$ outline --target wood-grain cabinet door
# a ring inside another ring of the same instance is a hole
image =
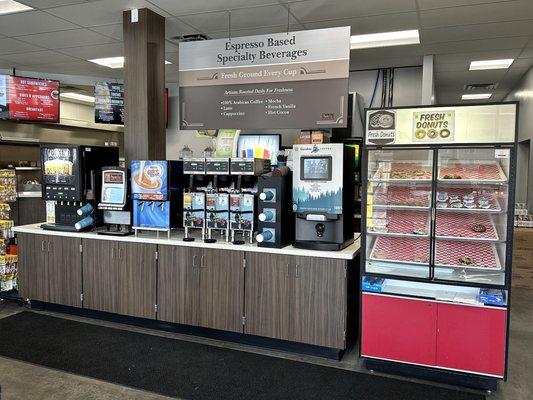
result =
[[[48,293],[46,301],[52,303],[76,307],[82,307],[82,302],[81,298],[82,290],[82,257],[80,249],[81,242],[81,238],[72,238],[60,236],[48,236],[46,245],[47,257],[46,269],[47,273]]]
[[[159,250],[158,275],[158,319],[169,322],[191,325],[197,325],[199,320],[199,261],[198,250],[186,247],[166,245],[160,245]]]
[[[242,318],[244,310],[244,270],[243,265],[244,253],[239,251],[201,249],[199,254],[200,284],[199,302],[200,306],[199,326],[235,332],[243,332]]]
[[[290,340],[289,318],[289,289],[291,256],[257,253],[246,253],[247,260],[245,278],[245,314],[246,318],[245,333],[279,339]]]
[[[345,343],[347,295],[346,264],[345,260],[339,260],[311,257],[293,257],[294,268],[290,291],[291,295],[290,304],[290,340],[298,342],[333,348],[345,348]]]
[[[83,304],[84,308],[106,312],[117,313],[118,309],[116,290],[119,269],[118,260],[114,260],[118,253],[118,243],[108,240],[93,240],[83,239]]]
[[[122,315],[126,315],[138,317],[155,319],[156,315],[156,278],[157,274],[156,255],[157,246],[153,244],[121,242],[118,246],[118,251],[115,255],[118,259],[118,278],[116,282],[117,288],[116,292],[117,312]]]
[[[42,301],[46,301],[48,294],[48,287],[46,279],[46,265],[48,257],[46,251],[46,236],[40,235],[17,233],[18,251],[18,281],[20,297]]]

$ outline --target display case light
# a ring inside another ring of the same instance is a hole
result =
[[[493,93],[477,93],[475,94],[463,94],[461,98],[463,100],[476,100],[487,99],[491,98],[492,94]]]
[[[351,36],[350,43],[351,41],[351,49],[359,49],[405,45],[419,44],[420,42],[419,32],[416,28],[415,30],[395,31],[370,34],[356,35]]]
[[[514,59],[494,59],[492,60],[485,60],[471,61],[470,65],[469,70],[482,70],[501,69],[505,69],[509,68],[514,61]]]
[[[24,11],[33,10],[33,8],[29,6],[25,5],[13,0],[0,0],[0,15],[10,14]]]
[[[123,68],[124,64],[124,58],[125,57],[122,56],[118,57],[113,57],[103,58],[93,59],[87,60],[90,62],[100,65],[115,69]],[[173,64],[170,61],[165,60],[165,65]]]

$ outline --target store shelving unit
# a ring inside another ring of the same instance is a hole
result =
[[[494,390],[498,380],[507,378],[507,351],[512,247],[517,103],[499,103],[488,105],[471,105],[366,110],[366,148],[363,169],[363,188],[367,195],[363,200],[361,270],[361,354],[368,367]],[[416,121],[440,121],[446,125],[433,124],[419,126]]]

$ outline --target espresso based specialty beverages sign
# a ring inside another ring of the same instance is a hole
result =
[[[235,128],[244,129],[289,128],[326,128],[346,126],[350,43],[350,27],[335,28],[193,42],[181,43],[179,51],[180,125],[181,129]]]

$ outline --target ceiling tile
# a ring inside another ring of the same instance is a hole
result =
[[[115,42],[115,40],[99,34],[87,29],[76,29],[72,30],[46,33],[34,35],[28,35],[17,37],[20,40],[32,44],[48,48],[49,49],[59,49],[64,48],[111,43]]]
[[[376,32],[418,29],[418,22],[417,15],[414,11],[409,13],[393,14],[365,17],[346,18],[337,20],[314,22],[305,22],[305,26],[309,29],[314,29],[327,28],[341,26],[350,26],[352,35],[357,34],[376,33]]]
[[[61,53],[69,56],[86,60],[97,58],[123,56],[123,43],[112,43],[112,44],[98,45],[77,47],[65,49],[60,50]]]
[[[22,53],[30,51],[34,51],[43,50],[41,47],[26,43],[15,39],[9,38],[2,38],[0,41],[0,54],[4,55],[12,53]]]
[[[102,25],[117,24],[122,22],[122,11],[134,8],[144,8],[142,7],[152,8],[149,2],[142,0],[101,0],[99,1],[87,2],[69,6],[59,7],[48,10],[48,12],[62,18],[84,27],[89,27]]]
[[[77,26],[71,23],[58,18],[41,11],[31,11],[5,15],[0,15],[0,33],[9,36],[17,36],[21,35],[32,34],[77,28]]]
[[[15,54],[3,55],[2,58],[8,61],[11,61],[19,65],[40,65],[47,64],[64,62],[75,61],[75,58],[50,50],[42,51]]]
[[[533,1],[529,0],[524,0],[520,1],[514,1],[472,5],[459,7],[455,7],[423,11],[420,12],[421,28],[430,28],[450,26],[467,25],[479,23],[484,23],[508,21],[514,21],[530,19],[533,14]]]
[[[263,35],[282,32],[286,31],[286,25],[278,25],[276,26],[262,27],[243,29],[236,30],[232,30],[232,37],[252,36],[257,35]],[[215,32],[210,32],[208,36],[214,39],[228,38],[228,30],[226,29],[221,31]],[[291,26],[291,30],[294,28]]]
[[[385,14],[402,13],[412,11],[416,11],[416,4],[414,0],[374,0],[370,1],[338,0],[311,0],[307,1],[291,4],[291,10],[296,17],[303,22],[311,22],[336,19],[344,19],[348,17],[358,17]],[[385,26],[377,27],[382,31],[389,29]]]
[[[274,25],[279,25],[286,24],[287,18],[286,10],[280,5],[274,5],[274,6],[236,10],[231,12],[231,28],[236,30],[250,28]],[[212,13],[206,13],[190,15],[180,17],[181,20],[205,33],[222,31],[228,29],[228,13],[224,12],[216,12]]]
[[[83,3],[87,0],[17,0],[18,2],[37,9],[41,9],[41,10],[53,7],[60,6],[76,4]]]
[[[84,61],[74,61],[72,62],[52,63],[50,64],[40,65],[36,67],[32,64],[24,65],[20,65],[20,69],[51,73],[59,73],[71,75],[91,76],[107,78],[113,78],[120,79],[122,76],[122,70],[117,69],[115,70]]]
[[[451,41],[462,41],[466,38],[470,40],[518,36],[527,36],[533,34],[533,20],[493,23],[447,27],[423,29],[420,34],[422,43],[435,43]]]
[[[499,38],[479,40],[469,40],[450,42],[423,44],[423,49],[426,54],[447,54],[474,52],[482,50],[489,49],[493,51],[497,50],[520,49],[526,44],[529,39],[528,37],[522,36],[523,37]]]
[[[520,58],[532,58],[533,56],[533,47],[526,47],[528,48],[524,48],[519,57]]]
[[[179,19],[175,18],[167,18],[165,25],[165,36],[167,39],[173,37],[188,34],[200,33],[201,31],[194,28]]]
[[[112,38],[116,40],[121,41],[123,40],[123,28],[122,23],[118,23],[120,24],[114,24],[106,25],[91,27],[90,30]]]
[[[219,11],[239,8],[240,7],[252,7],[260,5],[270,5],[275,2],[271,0],[220,0],[198,1],[187,1],[165,0],[150,0],[150,3],[158,7],[175,16],[187,14],[208,12],[211,11]]]
[[[418,3],[420,10],[438,9],[441,8],[454,7],[471,5],[473,0],[418,0]],[[475,3],[477,4],[481,4],[498,3],[506,1],[516,1],[514,0],[476,0]]]

